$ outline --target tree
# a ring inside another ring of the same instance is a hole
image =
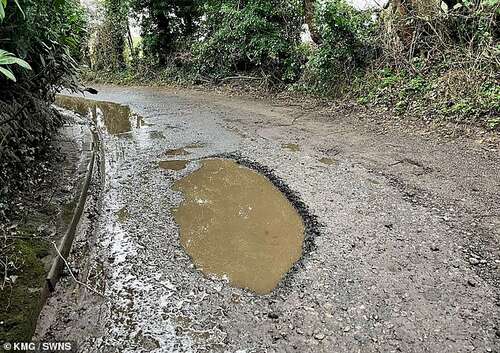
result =
[[[193,51],[199,72],[210,77],[219,78],[243,71],[257,71],[259,75],[263,74],[267,76],[273,81],[292,81],[296,79],[300,70],[297,48],[300,43],[300,32],[303,21],[302,0],[249,0],[245,1],[231,0],[207,0],[203,8],[204,17],[201,24],[200,35],[201,40],[194,45]]]
[[[174,52],[179,41],[188,39],[196,32],[198,23],[200,18],[200,0],[174,0],[170,1],[156,0],[131,0],[131,6],[135,15],[140,21],[143,43],[143,49],[146,56],[161,65],[165,65],[170,55]]]
[[[104,12],[103,20],[97,31],[94,60],[93,66],[97,70],[105,70],[114,71],[123,69],[125,65],[124,50],[125,52],[125,40],[128,29],[128,0],[105,0],[103,4]]]
[[[316,0],[304,0],[303,2],[305,18],[305,22],[308,26],[309,31],[311,35],[311,39],[317,44],[319,44],[321,40],[321,36],[317,28],[315,21],[316,4]]]

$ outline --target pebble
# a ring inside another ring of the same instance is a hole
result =
[[[318,340],[323,340],[325,337],[325,335],[321,333],[319,333],[315,335],[314,338]]]
[[[473,265],[476,265],[480,263],[480,261],[476,258],[473,257],[469,258],[469,263]]]
[[[348,326],[347,326],[342,330],[345,332],[349,332],[351,328]]]
[[[430,247],[431,250],[434,251],[438,251],[440,250],[438,246],[434,244],[433,243]]]
[[[475,280],[471,279],[468,279],[467,284],[468,282],[468,285],[472,287],[476,287],[477,284]]]

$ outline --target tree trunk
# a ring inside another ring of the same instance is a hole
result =
[[[314,43],[319,44],[320,44],[321,40],[321,35],[320,35],[315,23],[315,0],[304,0],[305,21],[308,26],[311,37]]]

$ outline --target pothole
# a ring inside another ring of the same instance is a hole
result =
[[[298,212],[282,193],[264,176],[231,160],[221,159],[209,159],[201,162],[201,168],[175,183],[174,189],[182,192],[185,199],[173,213],[180,230],[181,244],[199,269],[205,273],[227,278],[233,286],[248,289],[258,294],[266,294],[271,292],[285,275],[301,257],[304,238],[304,224]]]
[[[99,125],[103,126],[108,133],[112,135],[120,135],[130,132],[132,128],[132,123],[137,129],[145,125],[143,118],[133,114],[128,106],[110,102],[98,101],[77,97],[58,95],[55,100],[55,104],[65,109],[71,110],[76,112],[83,116],[90,116]]]

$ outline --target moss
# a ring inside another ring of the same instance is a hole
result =
[[[2,290],[0,290],[0,321],[4,321],[0,328],[0,342],[25,341],[30,340],[34,331],[37,318],[41,308],[41,288],[43,287],[46,273],[43,263],[41,259],[49,254],[49,245],[47,241],[32,239],[30,240],[18,240],[11,247],[9,253],[13,263],[18,269],[9,266],[8,276],[18,276],[13,286],[8,285]],[[22,231],[23,236],[27,236],[26,230]],[[3,269],[1,275],[4,276]]]

